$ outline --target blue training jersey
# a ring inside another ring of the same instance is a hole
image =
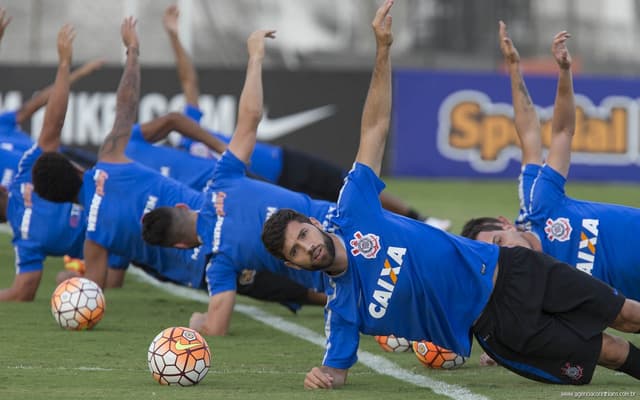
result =
[[[282,173],[283,163],[283,152],[280,146],[257,142],[251,157],[249,169],[252,173],[261,177],[272,183],[277,183]],[[214,157],[214,154],[205,146],[188,138],[182,137],[180,145],[192,154],[202,157]],[[190,105],[185,105],[184,114],[199,123],[203,114],[199,109]],[[220,140],[228,144],[231,138],[220,133],[210,131],[211,134]]]
[[[215,159],[204,159],[170,147],[164,146],[156,146],[146,141],[143,136],[139,124],[135,124],[132,130],[131,137],[125,151],[126,156],[160,173],[165,176],[172,178],[196,190],[202,191],[212,176],[216,163]]]
[[[393,334],[413,340],[428,340],[468,357],[471,349],[471,327],[486,305],[493,288],[492,280],[498,258],[499,249],[496,245],[479,242],[453,235],[420,222],[385,211],[380,204],[379,195],[385,185],[368,166],[356,163],[348,175],[338,200],[337,216],[330,221],[335,224],[336,232],[343,240],[348,258],[348,266],[345,272],[330,279],[335,292],[328,300],[326,318],[327,348],[322,365],[346,370],[356,363],[360,332],[370,335],[384,335]]]
[[[617,289],[627,297],[640,301],[640,255],[634,247],[633,238],[640,237],[640,209],[619,205],[577,200],[567,196],[565,192],[566,178],[547,165],[542,166],[531,164],[524,167],[521,180],[531,181],[528,192],[523,192],[522,201],[525,212],[523,219],[527,227],[539,237],[544,252],[600,280]]]
[[[13,150],[23,152],[32,147],[34,143],[30,136],[21,130],[21,129],[17,122],[17,111],[9,111],[7,112],[0,113],[0,148],[3,148],[7,150]]]
[[[33,189],[31,174],[32,166],[43,151],[36,145],[25,152],[20,162],[18,173],[9,190],[9,198],[7,210],[7,217],[14,233],[13,242],[15,253],[16,274],[43,270],[43,260],[49,255],[56,256],[68,255],[75,258],[83,258],[83,247],[86,222],[84,212],[81,206],[70,203],[53,203],[39,197]]]
[[[207,188],[207,199],[198,216],[197,230],[206,252],[213,255],[205,273],[210,295],[236,289],[236,279],[244,269],[267,270],[277,274],[284,275],[306,287],[324,292],[326,279],[322,273],[297,270],[286,266],[283,261],[275,258],[265,248],[261,240],[262,227],[267,218],[280,208],[291,208],[312,216],[324,222],[335,208],[333,204],[325,201],[313,200],[306,195],[290,191],[272,184],[252,179],[246,176],[246,165],[227,149],[219,161],[214,176],[213,185]]]
[[[8,189],[15,178],[17,174],[19,162],[22,157],[22,152],[7,150],[0,148],[0,185]]]
[[[83,186],[82,201],[88,213],[87,231],[86,236],[112,253],[128,259],[133,263],[142,264],[164,278],[183,285],[193,287],[201,287],[205,263],[204,257],[199,248],[187,250],[148,245],[142,238],[141,218],[147,212],[161,206],[173,206],[181,202],[196,210],[202,206],[205,194],[193,190],[146,167],[135,162],[125,163],[112,163],[98,162],[94,168],[85,172]]]

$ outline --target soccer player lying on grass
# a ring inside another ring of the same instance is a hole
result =
[[[227,333],[235,301],[236,281],[245,268],[258,271],[268,271],[299,282],[310,289],[309,296],[312,304],[323,305],[327,302],[324,292],[327,288],[322,274],[291,270],[280,261],[269,255],[260,242],[260,230],[265,219],[278,208],[289,207],[303,210],[323,220],[334,208],[334,203],[311,199],[306,195],[294,192],[269,183],[249,178],[246,174],[247,166],[256,142],[257,127],[261,119],[263,103],[262,66],[264,55],[265,38],[272,38],[275,31],[259,30],[251,34],[247,42],[249,57],[245,83],[240,97],[237,127],[228,148],[217,164],[212,183],[207,189],[207,200],[200,210],[181,207],[160,207],[146,214],[143,219],[143,236],[147,242],[154,245],[180,247],[199,247],[200,252],[211,258],[206,270],[206,278],[211,298],[207,313],[193,313],[189,326],[207,335],[223,335]]]
[[[464,236],[504,246],[523,246],[544,252],[610,285],[629,298],[640,301],[640,255],[632,245],[625,245],[632,238],[640,236],[640,209],[618,205],[577,200],[567,196],[564,190],[570,165],[571,145],[575,127],[575,110],[571,71],[571,57],[564,43],[569,36],[566,32],[559,33],[554,39],[552,52],[560,70],[552,124],[550,148],[546,159],[543,164],[540,124],[536,111],[528,93],[520,71],[518,53],[507,34],[505,25],[500,23],[501,48],[510,72],[516,127],[522,147],[522,172],[520,178],[520,214],[515,226],[504,218],[479,218],[468,221],[462,232]]]
[[[340,167],[315,156],[286,147],[257,142],[250,159],[249,172],[267,181],[297,192],[305,193],[313,198],[335,202],[347,171]],[[199,122],[203,115],[198,106],[199,98],[198,76],[191,59],[180,42],[178,32],[178,9],[174,4],[165,9],[163,22],[174,52],[178,74],[186,102],[184,113]],[[431,225],[447,230],[451,224],[449,220],[425,216],[399,199],[387,193],[383,193],[380,200],[386,209],[411,218],[423,221]],[[220,155],[201,148],[202,144],[187,138],[182,138],[181,145],[194,155],[216,159]],[[222,134],[212,132],[211,134],[228,143],[230,139]]]
[[[322,366],[313,368],[305,375],[305,388],[335,388],[345,383],[348,370],[356,361],[360,332],[371,335],[392,333],[413,340],[426,339],[468,357],[471,349],[470,331],[474,333],[481,346],[502,365],[525,377],[547,383],[585,384],[590,381],[596,364],[621,371],[640,379],[640,351],[628,342],[602,331],[609,326],[625,332],[637,332],[640,327],[640,303],[625,298],[607,285],[544,254],[520,247],[508,248],[456,236],[384,211],[376,197],[385,186],[379,177],[390,118],[391,104],[391,85],[390,48],[393,39],[389,11],[394,2],[387,0],[377,13],[373,23],[377,46],[376,61],[363,113],[360,143],[354,166],[343,186],[334,223],[336,227],[335,233],[325,233],[318,222],[292,210],[279,210],[266,221],[262,236],[265,246],[275,255],[286,260],[289,267],[324,272],[331,277],[334,294],[329,298],[326,315],[327,348]]]
[[[22,157],[19,170],[14,181],[9,188],[10,196],[0,201],[0,210],[7,218],[14,233],[13,244],[16,255],[16,276],[11,287],[0,290],[0,301],[12,300],[27,301],[33,300],[41,279],[44,259],[49,255],[62,256],[66,254],[81,258],[84,235],[85,219],[82,208],[70,203],[57,204],[46,201],[33,192],[33,186],[31,182],[31,168],[37,157],[44,151],[56,152],[60,145],[60,131],[63,125],[67,106],[70,80],[70,68],[72,53],[72,43],[76,33],[71,26],[65,25],[60,31],[57,38],[59,61],[55,82],[51,87],[43,127],[36,146],[26,151]]]
[[[187,286],[199,288],[202,284],[206,262],[204,252],[149,246],[142,239],[140,221],[144,213],[158,206],[182,203],[199,209],[205,198],[203,194],[128,159],[124,154],[131,132],[139,100],[139,88],[138,39],[135,30],[135,20],[127,17],[121,27],[121,35],[127,51],[127,60],[117,92],[116,116],[112,132],[106,137],[98,155],[99,161],[94,168],[84,173],[84,183],[82,178],[83,172],[55,150],[56,146],[47,146],[47,151],[38,157],[33,167],[34,191],[51,202],[75,202],[85,207],[73,206],[88,213],[84,238],[84,253],[87,277],[103,287],[117,287],[122,285],[126,268],[130,261],[156,276]],[[281,278],[276,288],[284,302],[299,300],[300,285]],[[259,299],[269,287],[254,287],[271,283],[257,275],[246,282],[247,294]],[[117,254],[122,258],[116,263],[108,258],[109,254]]]

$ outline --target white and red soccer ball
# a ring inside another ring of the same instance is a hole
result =
[[[389,352],[406,352],[411,350],[411,341],[401,337],[397,337],[394,335],[379,335],[374,337],[376,341],[384,351]]]
[[[197,384],[205,377],[211,364],[211,354],[207,342],[197,331],[184,327],[170,327],[159,333],[150,344],[148,351],[148,365],[153,378],[159,383],[165,385],[172,385],[189,386]]]
[[[88,279],[79,277],[74,277],[64,281],[58,285],[53,294],[51,300],[51,311],[54,318],[59,325],[63,328],[71,330],[84,330],[93,328],[102,318],[104,314],[106,305],[104,297],[101,288],[94,282]]]
[[[452,369],[460,367],[466,362],[467,358],[460,355],[450,350],[446,349],[426,340],[414,341],[412,345],[414,353],[418,359],[424,366],[436,369]]]

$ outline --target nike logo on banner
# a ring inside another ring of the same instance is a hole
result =
[[[257,134],[257,138],[262,141],[268,141],[279,138],[304,127],[329,117],[335,114],[335,105],[326,105],[320,107],[272,119],[268,119],[268,114],[266,109],[264,110],[263,117],[260,123]]]
[[[178,350],[185,350],[190,349],[197,346],[201,346],[201,343],[183,344],[182,342],[178,341],[177,341],[175,345],[175,348]]]

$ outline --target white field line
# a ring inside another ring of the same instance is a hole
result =
[[[474,394],[462,386],[449,384],[403,369],[398,365],[383,357],[361,350],[358,353],[359,362],[376,372],[422,387],[430,389],[435,393],[459,400],[489,400],[485,396]],[[311,330],[288,321],[282,318],[268,313],[256,307],[237,303],[234,310],[283,332],[315,344],[324,348],[325,338]],[[140,280],[176,296],[200,302],[205,304],[209,304],[209,296],[204,291],[200,291],[157,280],[136,267],[130,265],[129,272]]]
[[[12,231],[10,227],[7,223],[0,223],[0,233],[12,234]]]

